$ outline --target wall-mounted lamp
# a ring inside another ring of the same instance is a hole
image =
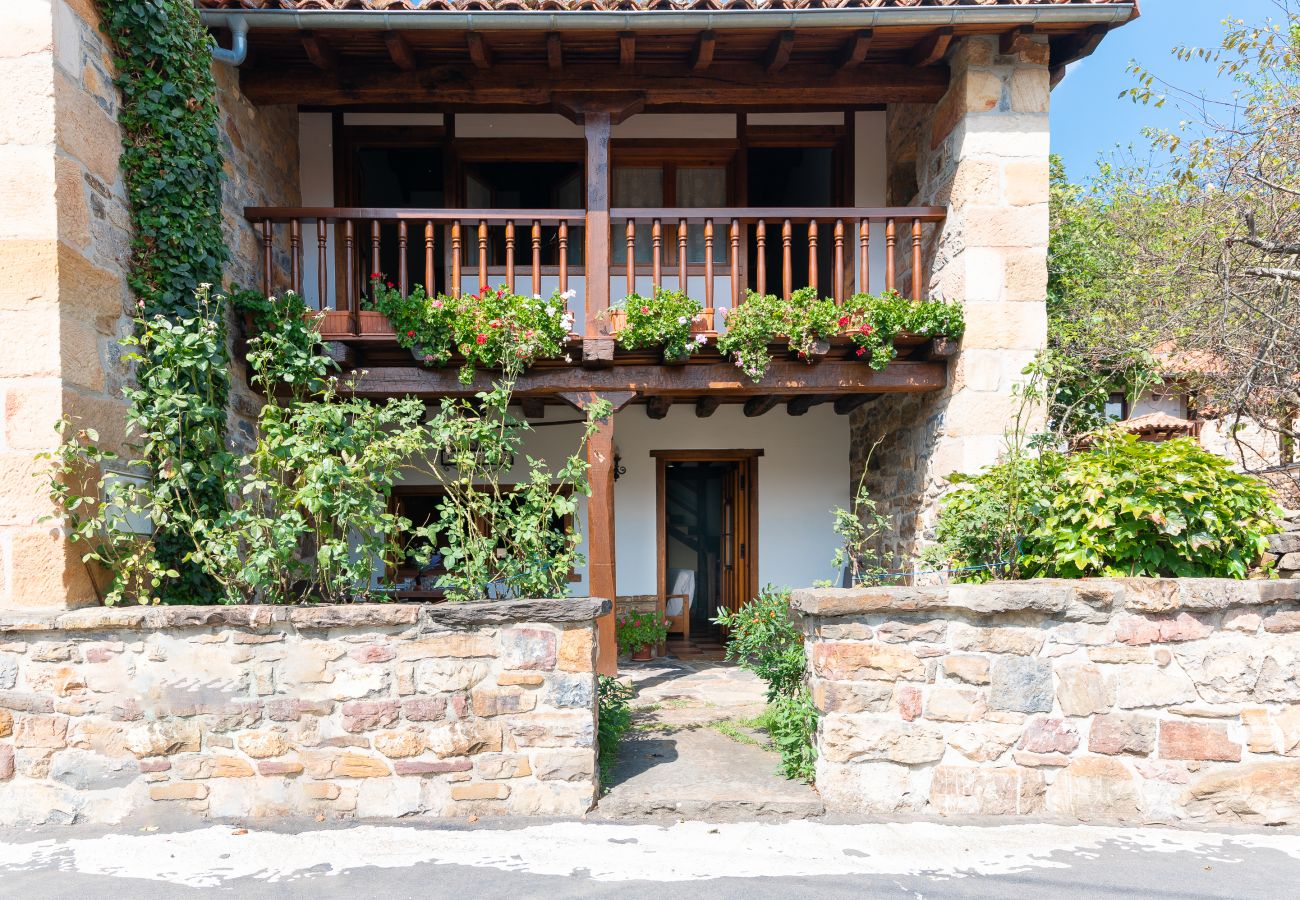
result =
[[[613,477],[616,482],[627,471],[626,467],[621,463],[622,458],[620,452],[615,447],[613,462]]]

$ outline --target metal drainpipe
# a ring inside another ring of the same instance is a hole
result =
[[[247,37],[249,29],[248,19],[241,15],[231,15],[222,23],[228,27],[232,34],[232,46],[229,50],[215,45],[212,50],[212,60],[236,67],[240,66],[246,59],[248,47]]]
[[[414,31],[423,30],[492,31],[644,31],[813,27],[943,26],[965,24],[1012,26],[1035,24],[1122,25],[1138,15],[1137,4],[1131,3],[1071,4],[1044,6],[988,6],[825,9],[649,12],[577,11],[552,13],[503,11],[451,12],[340,10],[199,10],[202,23],[209,27],[228,27],[236,36],[232,51],[214,49],[213,58],[238,66],[246,54],[246,35],[250,24],[277,29]]]

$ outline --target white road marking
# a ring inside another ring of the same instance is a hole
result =
[[[1163,829],[1023,824],[989,827],[921,823],[834,825],[799,821],[782,823],[627,825],[576,822],[539,825],[510,830],[456,830],[378,825],[287,833],[251,829],[243,835],[224,825],[177,833],[129,834],[0,844],[0,872],[49,867],[82,874],[147,879],[195,887],[217,886],[242,877],[272,882],[333,875],[365,867],[402,868],[422,864],[455,864],[544,875],[582,875],[603,882],[633,881],[679,882],[719,878],[794,877],[846,875],[930,876],[948,878],[1015,873],[1035,868],[1069,868],[1068,856],[1091,857],[1106,843],[1131,852],[1190,853],[1232,862],[1234,851],[1273,849],[1300,861],[1300,839],[1288,834],[1224,834]]]

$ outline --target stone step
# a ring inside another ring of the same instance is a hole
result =
[[[621,795],[617,797],[607,797],[599,802],[595,815],[600,818],[619,819],[670,817],[677,819],[713,822],[754,819],[805,819],[825,815],[824,806],[819,798],[783,800],[779,799],[705,798],[675,800],[661,797]]]

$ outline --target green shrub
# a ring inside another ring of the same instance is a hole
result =
[[[1090,450],[1069,454],[1050,452],[993,467],[975,477],[960,479],[967,487],[951,495],[941,515],[937,531],[943,563],[958,569],[986,565],[1011,577],[1107,577],[1124,576],[1245,578],[1262,557],[1278,511],[1263,481],[1231,470],[1227,461],[1188,439],[1146,443],[1129,434],[1111,433],[1102,436]],[[968,580],[988,579],[987,571],[967,573]]]
[[[812,782],[815,776],[816,753],[814,739],[818,722],[818,713],[812,702],[810,694],[806,687],[801,686],[793,695],[779,695],[772,700],[759,720],[759,724],[768,732],[774,745],[781,757],[781,771],[788,779]]]
[[[667,621],[664,615],[656,611],[627,610],[619,614],[616,623],[616,640],[620,651],[633,652],[658,645],[666,639],[668,631]]]
[[[767,585],[758,597],[734,611],[722,611],[714,621],[730,631],[725,657],[737,661],[741,667],[752,671],[767,683],[769,702],[778,696],[794,694],[802,685],[805,668],[805,656],[802,636],[790,616],[790,590]]]
[[[598,716],[597,739],[599,773],[602,786],[607,784],[617,759],[618,747],[623,736],[631,726],[631,716],[630,701],[633,695],[633,689],[611,676],[598,676]]]

